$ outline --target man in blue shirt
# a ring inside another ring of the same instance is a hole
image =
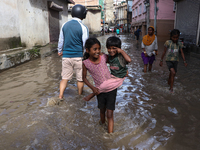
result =
[[[72,79],[73,73],[75,70],[76,75],[78,91],[78,94],[81,95],[83,90],[83,86],[84,84],[82,78],[82,61],[83,53],[85,42],[89,36],[89,32],[87,27],[82,23],[82,20],[85,19],[87,11],[85,7],[83,5],[77,4],[72,9],[72,16],[73,18],[69,21],[63,24],[61,29],[60,32],[58,46],[58,55],[63,57],[62,58],[62,74],[61,72],[62,79],[60,83],[60,90],[59,99],[63,101],[63,96],[65,88],[66,89],[68,81]]]
[[[135,37],[136,35],[137,45],[138,43],[138,42],[141,30],[140,27],[134,32]]]

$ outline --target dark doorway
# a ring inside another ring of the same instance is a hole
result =
[[[57,42],[59,38],[59,11],[53,10],[54,9],[49,9],[49,24],[50,38],[50,42]]]

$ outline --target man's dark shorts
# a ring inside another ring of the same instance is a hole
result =
[[[137,40],[139,40],[139,35],[136,35]]]
[[[166,61],[166,63],[168,67],[169,71],[170,71],[171,68],[174,68],[175,72],[177,72],[178,61]]]
[[[98,95],[97,96],[98,104],[98,108],[101,109],[105,108],[111,110],[115,110],[115,105],[117,93],[117,89],[114,90],[106,93],[101,93]]]

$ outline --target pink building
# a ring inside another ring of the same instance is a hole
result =
[[[146,33],[148,27],[146,26],[154,26],[155,4],[155,1],[157,1],[157,13],[156,26],[157,36],[159,41],[164,41],[168,39],[169,39],[169,33],[174,27],[175,13],[174,4],[173,0],[133,0],[132,11],[132,21],[131,25],[133,30],[135,30],[140,27],[142,31],[142,35],[143,37]]]

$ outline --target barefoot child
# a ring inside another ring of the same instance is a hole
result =
[[[107,63],[111,64],[110,65],[111,75],[111,79],[105,81],[98,87],[99,93],[111,91],[117,88],[122,85],[123,82],[127,73],[128,67],[127,69],[126,64],[130,62],[131,60],[129,56],[122,50],[121,49],[121,41],[118,37],[114,36],[110,37],[109,37],[106,42],[106,45],[109,55],[107,55]],[[97,94],[93,93],[85,97],[84,98],[85,101],[88,101],[96,95]],[[86,45],[87,48],[90,45]]]
[[[170,89],[169,89],[172,94],[173,92],[173,88],[174,78],[176,74],[177,70],[177,67],[179,59],[179,51],[180,49],[181,53],[184,63],[184,64],[186,68],[187,64],[185,60],[184,54],[182,49],[183,45],[182,43],[178,41],[180,33],[180,31],[176,29],[173,29],[170,34],[170,40],[167,40],[164,45],[164,51],[161,57],[160,64],[158,65],[162,66],[163,64],[163,59],[165,55],[166,51],[167,52],[166,61],[166,63],[170,72],[169,75],[168,84],[170,85]]]
[[[158,47],[157,42],[157,38],[155,34],[154,33],[154,27],[152,26],[151,25],[148,29],[148,34],[143,37],[142,44],[141,44],[143,51],[141,55],[142,58],[144,63],[144,70],[145,74],[147,71],[147,67],[149,63],[149,71],[151,71],[152,67],[152,65],[155,59],[155,55],[157,55],[157,51]]]
[[[101,46],[99,41],[95,38],[89,38],[86,42],[85,46],[87,54],[88,54],[88,59],[84,60],[83,63],[83,79],[84,83],[90,87],[95,95],[97,95],[98,105],[99,110],[100,108],[100,113],[101,123],[104,124],[105,122],[105,116],[107,116],[108,124],[108,132],[111,133],[113,132],[114,123],[113,116],[113,112],[115,109],[115,104],[117,92],[117,87],[122,84],[124,79],[122,78],[115,78],[117,79],[112,78],[106,63],[107,61],[107,56],[106,54],[102,54],[100,48]],[[95,83],[96,88],[91,84],[89,82],[86,77],[87,73],[87,69],[89,71],[93,78]],[[100,89],[101,85],[111,80],[111,84],[104,84],[111,87],[110,88],[110,89],[105,86],[102,86],[108,91],[104,91]],[[114,49],[110,50],[113,51],[113,50]],[[104,93],[99,93],[102,92]],[[104,114],[107,113],[106,115]]]

